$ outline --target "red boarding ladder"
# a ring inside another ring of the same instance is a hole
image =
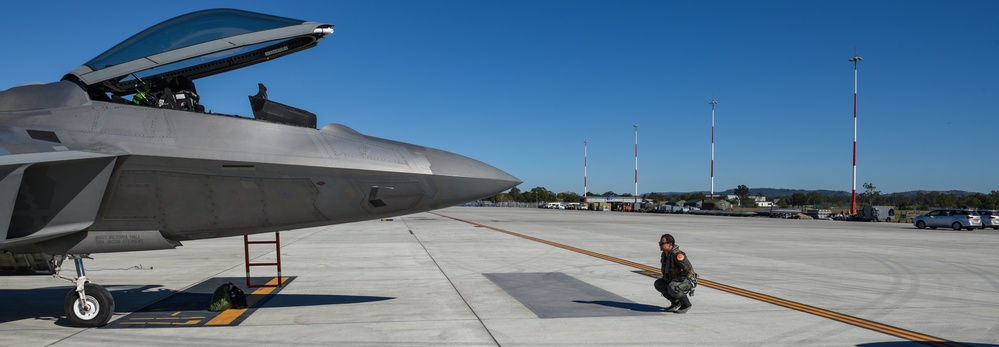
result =
[[[245,262],[246,276],[246,284],[247,288],[276,287],[282,287],[284,279],[281,276],[281,265],[280,236],[279,232],[275,232],[275,236],[274,240],[250,241],[248,235],[244,235]],[[251,263],[250,256],[250,244],[275,244],[276,262],[258,263]],[[277,284],[251,284],[250,268],[254,266],[276,266],[277,270]]]

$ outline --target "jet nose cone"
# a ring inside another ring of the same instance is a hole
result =
[[[443,200],[445,206],[467,202],[486,197],[505,191],[523,182],[519,179],[501,170],[477,160],[448,152],[429,148],[423,153],[430,164],[435,179],[439,181],[437,185],[439,187],[438,198]]]

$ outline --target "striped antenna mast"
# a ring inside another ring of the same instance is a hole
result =
[[[639,126],[637,122],[634,124],[635,132],[635,191],[634,202],[637,203],[638,201],[638,128]]]
[[[711,151],[710,182],[711,186],[710,195],[710,199],[714,201],[714,165],[715,143],[715,106],[717,102],[713,97],[709,104],[711,104]]]
[[[586,139],[584,139],[584,185],[583,196],[584,200],[583,201],[584,203],[588,203],[587,192],[587,144],[588,143]]]
[[[858,83],[858,64],[862,59],[855,51],[855,56],[848,60],[854,63],[854,95],[853,99],[854,103],[853,110],[853,121],[854,125],[853,140],[853,168],[852,191],[850,213],[855,215],[857,211],[856,198],[857,172],[857,105]]]

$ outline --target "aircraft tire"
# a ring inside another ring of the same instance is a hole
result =
[[[110,293],[103,287],[95,284],[87,283],[84,288],[86,301],[93,309],[87,310],[83,307],[78,294],[75,289],[70,291],[67,295],[64,304],[64,310],[70,325],[77,327],[98,327],[106,325],[110,320],[114,311],[114,300]]]

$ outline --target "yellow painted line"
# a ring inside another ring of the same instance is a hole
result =
[[[205,324],[206,326],[219,325],[227,325],[229,324],[245,312],[248,310],[246,309],[229,309],[222,312],[217,316]]]
[[[940,338],[864,319],[835,312],[808,305],[786,300],[771,296],[734,287],[703,279],[698,279],[698,284],[711,288],[807,313],[908,340],[934,346],[968,347],[966,345]],[[501,229],[433,212],[430,213],[446,218],[537,242],[591,256],[661,275],[661,270],[654,267],[566,245]]]
[[[207,326],[222,325],[229,325],[256,303],[256,301],[250,302],[248,301],[247,305],[248,308],[241,309],[229,309],[224,311],[214,318],[206,323],[204,324]],[[273,287],[260,287],[249,295],[263,296],[271,294],[275,288]],[[279,278],[275,277],[269,281],[266,285],[271,286],[277,285]],[[288,277],[282,277],[282,283],[288,279]]]
[[[145,324],[149,325],[195,325],[201,322],[201,320],[187,320],[189,321],[181,322],[151,322]]]
[[[128,319],[134,321],[151,320],[174,320],[197,319],[203,319],[207,317],[201,316],[183,316],[181,317],[142,317],[130,318]]]
[[[119,324],[126,325],[195,325],[201,322],[203,319],[189,319],[182,322],[180,320],[173,322],[156,321],[150,322],[123,322]]]
[[[201,316],[180,316],[181,312],[176,312],[167,317],[142,317],[130,318],[125,322],[121,322],[122,325],[196,325],[207,317]]]

